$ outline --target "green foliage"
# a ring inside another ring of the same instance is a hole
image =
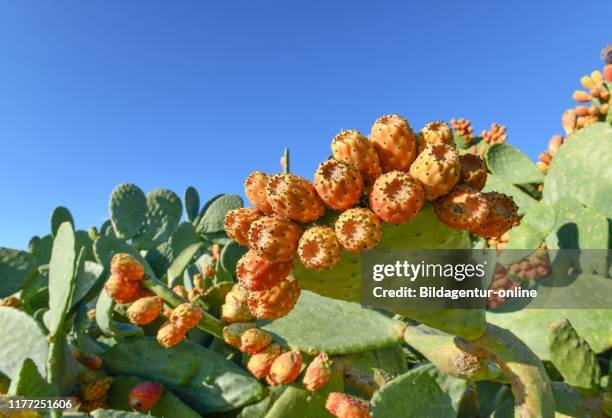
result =
[[[483,191],[485,192],[496,191],[511,196],[519,208],[518,212],[520,216],[530,209],[529,208],[537,203],[537,202],[534,198],[524,191],[511,183],[504,178],[490,173],[487,178],[487,182]]]
[[[0,246],[0,299],[13,294],[22,288],[28,280],[35,274],[38,263],[35,257],[25,252],[6,248]]]
[[[225,216],[230,210],[242,207],[244,202],[240,196],[233,194],[224,194],[216,197],[207,203],[203,209],[203,214],[198,224],[197,229],[198,233],[217,233],[223,231]]]
[[[543,181],[544,176],[525,154],[510,144],[504,143],[492,144],[487,152],[486,157],[487,166],[490,171],[497,176],[502,177],[507,181],[513,184],[518,184],[539,183]]]
[[[57,392],[53,386],[49,384],[39,372],[36,364],[30,358],[26,358],[18,372],[13,379],[8,393],[14,396],[22,396],[27,398],[46,397],[52,397],[57,396]]]
[[[146,199],[147,208],[144,223],[139,235],[134,238],[134,242],[139,248],[146,249],[153,248],[169,238],[178,226],[182,215],[182,204],[180,198],[173,192],[167,189],[160,188],[152,191],[147,194]]]
[[[120,238],[127,239],[133,238],[139,233],[147,212],[147,200],[143,191],[136,185],[129,183],[124,183],[117,186],[112,192],[110,199],[110,214],[113,230]],[[102,233],[105,234],[105,228],[102,228]]]
[[[51,219],[51,232],[53,237],[55,237],[58,231],[58,230],[62,223],[66,222],[70,223],[74,230],[74,220],[71,213],[67,208],[60,206],[55,208],[52,214]]]
[[[102,333],[108,336],[111,336],[118,339],[133,336],[143,336],[144,334],[141,328],[128,323],[120,322],[116,321],[113,317],[114,308],[115,304],[112,298],[108,295],[106,291],[102,291],[98,298],[96,306],[96,322]]]
[[[184,204],[186,216],[188,221],[193,222],[199,214],[200,206],[200,199],[199,195],[197,191],[194,187],[190,186],[184,191]]]

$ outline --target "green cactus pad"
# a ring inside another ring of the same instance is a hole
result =
[[[50,261],[53,238],[50,234],[43,237],[38,240],[34,240],[30,242],[29,248],[29,252],[37,258],[40,264],[46,264]]]
[[[170,255],[176,256],[182,252],[186,248],[193,244],[201,242],[201,241],[197,234],[193,225],[186,222],[182,222],[174,232],[170,238],[168,242],[171,250]]]
[[[381,314],[371,310],[363,308],[357,303],[346,302],[323,297],[308,291],[302,291],[298,302],[292,311],[285,317],[267,323],[261,322],[261,328],[271,332],[281,344],[313,355],[319,352],[325,352],[331,355],[361,352],[396,344],[402,341],[405,325],[401,322],[390,319]]]
[[[493,191],[503,193],[512,197],[517,205],[519,215],[523,215],[529,208],[537,203],[535,199],[525,192],[508,181],[504,178],[490,173],[487,178],[487,182],[483,190],[485,192],[489,192]]]
[[[193,244],[192,244],[185,248],[178,254],[175,257],[169,267],[167,273],[168,285],[172,286],[178,283],[179,279],[182,277],[183,273],[187,267],[193,260],[196,255],[202,248],[204,244],[203,242],[198,242]]]
[[[543,181],[544,176],[530,159],[517,148],[507,143],[499,143],[491,145],[486,154],[486,160],[488,169],[495,175],[503,178],[507,181],[513,184],[518,184],[539,183]]]
[[[0,298],[6,297],[15,293],[22,288],[27,281],[36,274],[36,270],[38,265],[38,260],[33,256],[23,251],[16,250],[0,247]]]
[[[110,215],[114,232],[121,238],[126,239],[132,238],[138,234],[145,220],[145,216],[147,212],[147,200],[143,191],[136,185],[129,183],[124,183],[119,185],[112,191],[110,199]],[[105,235],[106,233],[104,226],[100,231]]]
[[[76,275],[75,272],[76,265],[75,238],[72,225],[68,222],[64,222],[59,228],[54,239],[52,253],[49,268],[49,319],[48,328],[51,335],[54,335],[62,324],[65,316],[69,307],[69,303],[74,289]]]
[[[604,249],[608,248],[609,239],[608,224],[607,220],[602,214],[591,208],[585,208],[576,198],[569,196],[564,196],[555,202],[553,206],[556,213],[556,220],[555,225],[546,239],[547,247],[551,249],[565,248],[566,249]]]
[[[459,412],[462,402],[469,388],[469,381],[457,378],[449,375],[441,371],[434,364],[426,364],[414,370],[415,373],[425,373],[432,377],[441,389],[450,397],[452,406],[458,414]]]
[[[238,260],[249,250],[233,241],[228,244],[229,245],[224,246],[220,256],[219,262],[217,264],[217,275],[221,278],[223,277],[225,281],[234,281],[234,274]]]
[[[134,238],[134,242],[139,248],[150,249],[165,241],[171,236],[178,226],[182,215],[182,204],[180,199],[173,191],[166,189],[160,188],[147,193],[146,200],[147,210],[143,226],[139,234]]]
[[[256,403],[247,406],[242,409],[236,418],[265,418],[267,413],[276,401],[288,387],[287,385],[278,385],[269,387],[267,396],[262,400]]]
[[[72,215],[68,209],[64,207],[60,206],[55,208],[52,214],[51,219],[51,233],[53,237],[55,237],[59,228],[62,223],[67,222],[71,224],[74,230],[74,220]]]
[[[233,194],[224,194],[211,199],[206,205],[203,210],[203,214],[196,229],[200,233],[215,233],[223,231],[225,216],[230,210],[243,207],[243,201],[240,196]]]
[[[161,346],[152,337],[121,341],[109,349],[103,356],[106,367],[112,373],[135,375],[144,379],[158,381],[162,383],[190,407],[202,414],[231,410],[249,404],[263,397],[263,387],[244,370],[217,353],[187,341],[167,349]]]
[[[569,136],[565,142],[556,153],[544,182],[543,200],[551,204],[565,196],[574,197],[588,207],[595,209],[608,218],[612,218],[612,205],[610,205],[610,196],[612,196],[612,126],[605,123],[596,123]]]
[[[199,214],[200,206],[200,199],[199,195],[197,191],[193,186],[188,186],[184,193],[184,204],[186,216],[188,221],[193,222]]]
[[[56,388],[51,385],[41,376],[35,363],[30,358],[26,358],[18,372],[12,381],[8,393],[14,396],[22,396],[27,398],[44,397],[52,397],[57,396]]]
[[[46,337],[42,332],[34,319],[23,312],[13,308],[4,307],[0,307],[0,329],[3,331],[0,334],[0,345],[2,353],[0,357],[0,372],[6,375],[12,379],[16,377],[25,359],[30,358],[36,365],[41,376],[46,376],[46,367],[48,352],[48,346]]]
[[[142,329],[129,323],[118,322],[113,318],[114,302],[105,290],[102,290],[97,301],[95,315],[96,322],[103,334],[119,339],[132,336],[143,336],[144,334]]]
[[[104,269],[100,264],[89,261],[85,261],[82,265],[78,266],[76,274],[77,274],[75,287],[71,302],[71,309],[74,309],[78,303],[86,297],[99,282]]]
[[[456,413],[449,395],[443,391],[433,377],[423,370],[423,366],[402,375],[383,386],[371,399],[370,408],[372,418],[394,418],[403,416],[447,418],[456,417]]]

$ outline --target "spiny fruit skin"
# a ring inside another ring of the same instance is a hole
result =
[[[425,197],[423,189],[419,182],[406,172],[398,171],[390,171],[376,179],[369,197],[371,210],[380,218],[384,221],[394,224],[401,224],[409,221],[417,216],[425,201]]]
[[[481,156],[472,154],[464,154],[459,156],[461,168],[460,175],[460,182],[469,186],[477,190],[482,190],[486,184],[487,178],[487,168],[483,158]]]
[[[404,171],[408,171],[409,167],[416,157],[417,149],[416,139],[414,133],[406,120],[402,116],[395,114],[383,116],[376,120],[371,129],[370,139],[379,156],[383,172],[387,172],[395,170]]]
[[[221,319],[225,322],[229,324],[237,322],[246,322],[253,321],[255,318],[251,312],[247,304],[231,303],[224,303],[221,308]]]
[[[448,193],[458,182],[460,178],[461,166],[458,154],[453,147],[443,144],[432,144],[425,147],[413,163],[410,169],[410,174],[422,184],[427,200],[432,201],[441,196]]]
[[[168,348],[173,346],[181,342],[185,337],[188,329],[180,328],[174,325],[170,320],[163,325],[159,328],[157,335],[157,340],[163,347]]]
[[[454,147],[454,139],[452,129],[446,122],[440,121],[430,122],[423,127],[420,132],[419,138],[421,150],[430,144],[445,144]]]
[[[336,236],[341,245],[347,250],[353,252],[358,253],[366,249],[374,248],[379,242],[382,237],[382,224],[379,218],[372,212],[368,209],[362,208],[353,208],[342,213],[335,224],[335,230]]]
[[[184,299],[187,299],[188,295],[188,293],[186,289],[183,285],[175,285],[172,289],[173,292],[177,295]]]
[[[469,230],[476,235],[487,238],[498,237],[507,231],[519,222],[518,212],[518,208],[512,198],[502,193],[493,192],[489,192],[483,194],[487,200],[489,209],[488,214],[482,223],[475,228]]]
[[[437,199],[434,203],[434,210],[439,220],[446,225],[452,228],[464,230],[471,230],[477,227],[487,219],[489,212],[489,203],[485,196],[477,190],[463,184],[459,184],[448,194]]]
[[[202,318],[203,312],[201,308],[194,305],[190,303],[183,303],[174,309],[170,319],[176,327],[188,330],[194,328]]]
[[[303,177],[293,174],[285,173],[287,174],[277,174],[269,177],[266,189],[267,198],[274,212],[275,216],[284,219],[289,219],[297,222],[304,223],[314,221],[324,214],[325,210],[323,203],[317,194],[315,189],[312,183]]]
[[[164,391],[164,387],[162,383],[148,381],[144,381],[133,388],[130,392],[128,398],[128,403],[131,408],[140,412],[144,412],[148,411],[158,402]]]
[[[249,251],[241,257],[237,263],[236,268],[236,274],[238,279],[238,283],[250,291],[257,291],[270,288],[280,281],[285,279],[289,274],[293,266],[293,262],[274,262],[260,256],[253,251]]]
[[[139,299],[130,305],[126,312],[130,322],[137,325],[143,325],[148,324],[155,320],[161,313],[163,306],[163,302],[161,298],[156,296],[152,296]]]
[[[301,353],[297,350],[291,350],[293,351],[285,352],[277,357],[272,364],[268,376],[268,381],[271,385],[288,384],[296,380],[301,370],[302,364],[302,358]]]
[[[251,208],[239,208],[229,211],[226,215],[224,224],[224,228],[229,237],[244,246],[248,246],[248,231],[252,223],[264,216],[258,210]]]
[[[379,157],[372,143],[357,130],[348,130],[341,132],[334,137],[331,147],[334,158],[345,163],[350,165],[359,171],[362,176],[365,183],[370,184],[379,176],[383,173]]]
[[[294,307],[300,295],[300,288],[296,280],[292,277],[288,277],[271,288],[266,290],[250,292],[248,299],[248,307],[251,313],[258,319],[272,320],[280,318],[288,314]]]
[[[227,344],[234,346],[239,347],[241,342],[241,337],[244,332],[248,330],[256,327],[256,323],[252,322],[237,322],[228,325],[224,327],[222,332],[224,340]]]
[[[306,369],[303,381],[303,385],[308,391],[313,392],[323,387],[328,381],[331,375],[331,361],[326,353],[322,352],[313,359]]]
[[[87,401],[106,399],[107,393],[112,383],[113,379],[105,374],[103,373],[86,369],[80,373],[77,378],[77,386],[80,398]]]
[[[139,281],[128,280],[116,274],[112,274],[105,284],[105,288],[108,294],[118,303],[129,303],[135,301],[140,296],[142,288]]]
[[[252,224],[248,234],[249,242],[249,248],[259,255],[275,262],[283,262],[292,261],[295,257],[298,246],[298,242],[302,234],[303,230],[301,226],[293,221],[269,217],[263,217]]]
[[[281,346],[279,344],[273,343],[250,357],[247,363],[247,370],[257,378],[262,379],[266,377],[269,373],[273,363],[282,352]]]
[[[259,352],[267,346],[272,342],[272,335],[264,330],[257,328],[252,328],[247,330],[241,335],[240,340],[240,344],[239,348],[241,352],[253,354]]]
[[[267,174],[260,171],[255,171],[248,176],[245,182],[245,195],[254,207],[261,212],[270,215],[273,213],[272,207],[267,199],[266,192],[266,188],[269,176]]]
[[[333,415],[339,418],[371,418],[368,408],[368,406],[365,402],[344,393],[337,392],[333,392],[328,395],[325,406],[328,411]]]
[[[301,261],[307,268],[315,270],[326,270],[331,268],[337,264],[340,260],[342,255],[342,249],[332,228],[325,226],[315,226],[307,230],[300,239],[298,249],[298,253]]]
[[[231,304],[246,304],[248,300],[248,289],[241,285],[239,284],[233,286],[231,290],[227,293],[225,298],[225,302]]]
[[[343,162],[332,158],[320,164],[315,173],[314,180],[314,186],[318,194],[324,203],[329,207],[335,210],[345,210],[355,205],[359,200],[364,188],[363,179],[358,170]]]
[[[122,277],[127,280],[140,281],[144,276],[144,269],[141,263],[129,254],[125,253],[116,253],[111,260],[111,273]]]

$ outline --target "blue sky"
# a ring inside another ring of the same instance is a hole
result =
[[[196,186],[204,198],[223,192],[241,192],[243,180],[251,170],[278,171],[278,159],[284,146],[292,148],[292,170],[310,178],[318,163],[328,156],[330,139],[341,129],[356,128],[366,132],[378,115],[395,112],[404,115],[416,129],[428,121],[463,116],[472,120],[478,132],[495,121],[509,126],[510,141],[535,159],[551,135],[560,132],[561,111],[572,105],[571,96],[580,76],[602,66],[598,52],[611,41],[611,1],[583,1],[578,8],[556,1],[395,2],[325,1],[294,2],[276,1],[55,1],[4,0],[0,4],[0,245],[24,249],[33,234],[48,234],[50,212],[59,204],[70,208],[80,229],[99,224],[108,217],[108,198],[115,185],[129,180],[147,191],[157,187],[168,187],[181,195],[186,186]]]

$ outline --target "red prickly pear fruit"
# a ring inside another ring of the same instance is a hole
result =
[[[188,293],[186,289],[183,285],[175,285],[172,289],[173,292],[178,296],[184,299],[187,299],[188,295]]]
[[[296,280],[292,277],[288,277],[271,288],[266,290],[249,292],[248,303],[248,308],[252,314],[258,319],[272,320],[280,318],[287,315],[294,307],[300,295],[300,288]]]
[[[140,412],[145,412],[150,410],[158,402],[164,391],[164,386],[160,383],[148,381],[144,381],[133,388],[129,393],[128,400],[129,407]]]
[[[461,171],[461,165],[458,153],[453,147],[443,144],[430,144],[421,152],[412,165],[410,169],[410,174],[422,184],[427,200],[432,201],[441,196],[446,194],[459,182]]]
[[[383,172],[388,172],[396,170],[403,171],[408,171],[411,164],[416,157],[417,149],[416,136],[404,117],[396,114],[392,114],[379,117],[372,127],[370,137],[374,147],[379,156]]]
[[[306,369],[303,380],[303,385],[308,391],[313,392],[323,387],[328,381],[331,375],[331,361],[326,353],[321,353],[316,356]]]
[[[344,393],[337,392],[333,392],[328,395],[325,406],[330,413],[336,417],[341,418],[371,418],[367,404],[363,401]]]
[[[300,239],[298,249],[298,253],[301,261],[307,268],[315,270],[326,270],[331,268],[337,264],[340,260],[342,255],[342,249],[332,228],[325,226],[315,226],[307,230]]]
[[[288,384],[296,380],[296,379],[300,373],[302,365],[302,358],[301,353],[297,350],[291,350],[293,351],[285,352],[277,357],[272,364],[268,376],[268,381],[271,385]]]
[[[241,352],[253,354],[259,352],[267,346],[272,342],[272,335],[265,331],[258,328],[252,328],[247,330],[241,335],[240,340],[240,344],[239,348]]]
[[[612,64],[608,64],[604,67],[603,72],[603,76],[606,81],[611,82],[612,82]]]
[[[421,209],[425,201],[424,191],[420,183],[406,172],[398,171],[390,171],[377,178],[372,188],[370,195],[370,207],[373,213],[384,221],[394,224],[401,224],[409,221],[416,217]]]
[[[359,200],[364,188],[363,180],[361,175],[358,170],[347,164],[341,161],[331,158],[320,164],[315,173],[314,180],[314,186],[318,194],[324,203],[329,207],[335,210],[345,210],[355,205]]]
[[[253,251],[249,251],[241,257],[237,263],[236,268],[236,272],[238,283],[250,291],[255,291],[264,290],[270,288],[280,281],[285,279],[289,274],[293,266],[293,262],[274,262],[258,255]]]
[[[116,253],[111,260],[111,273],[122,277],[127,280],[140,281],[144,276],[144,269],[141,263],[132,256],[126,253]]]
[[[86,401],[101,400],[105,400],[109,389],[112,383],[113,379],[102,372],[94,371],[85,368],[77,377],[77,387],[80,398]]]
[[[488,214],[478,226],[469,230],[480,237],[491,238],[499,237],[515,225],[519,223],[518,208],[511,196],[506,195],[502,193],[493,192],[483,193],[488,203]]]
[[[348,251],[358,253],[366,249],[374,248],[379,242],[382,237],[382,224],[379,218],[367,208],[353,208],[342,213],[334,225],[336,236],[341,245]]]
[[[118,303],[130,303],[139,298],[141,294],[142,289],[139,281],[128,280],[121,276],[114,274],[112,274],[105,284],[105,288],[108,294]]]
[[[202,318],[203,312],[201,308],[194,305],[190,303],[183,303],[174,309],[170,319],[175,326],[179,328],[188,330],[194,328]]]
[[[164,348],[169,348],[181,342],[186,337],[187,329],[183,328],[179,328],[170,321],[168,321],[163,325],[159,328],[157,335],[157,340]]]
[[[262,379],[268,375],[272,365],[277,358],[281,355],[282,351],[280,344],[273,343],[250,357],[247,363],[247,368],[257,379]]]
[[[161,313],[163,306],[163,302],[161,298],[156,296],[152,296],[139,299],[130,305],[130,306],[127,310],[127,316],[130,322],[137,325],[143,325],[148,324],[155,320]]]
[[[434,210],[439,220],[446,225],[452,228],[463,230],[470,230],[479,226],[487,218],[489,209],[488,201],[482,193],[463,184],[458,184],[449,194],[437,199],[434,203]]]
[[[293,260],[297,251],[298,243],[303,231],[302,227],[298,224],[292,221],[270,217],[263,217],[252,224],[248,234],[249,242],[249,248],[259,255],[275,262],[285,262]]]
[[[266,188],[269,176],[263,172],[255,171],[248,176],[245,182],[245,195],[254,207],[261,212],[270,215],[273,213],[272,207],[267,199],[266,192]]]
[[[276,217],[284,219],[289,219],[297,222],[304,223],[314,221],[324,214],[325,210],[323,203],[319,197],[312,183],[308,180],[300,176],[293,174],[277,174],[270,177],[269,178],[266,190],[268,201],[272,207]]]
[[[241,343],[241,337],[244,332],[257,326],[254,322],[235,322],[237,323],[232,323],[224,327],[222,332],[224,340],[227,344],[234,346],[239,347]]]
[[[76,357],[80,364],[89,369],[94,370],[99,370],[102,368],[103,362],[102,358],[95,354],[82,354],[77,351]]]
[[[229,237],[238,243],[244,246],[248,246],[248,231],[252,223],[264,216],[258,210],[251,208],[238,208],[230,211],[225,215],[224,228]]]
[[[331,147],[334,158],[347,164],[359,171],[365,183],[369,185],[379,176],[382,174],[382,170],[379,156],[371,142],[357,130],[348,130],[341,132],[335,136],[332,142]]]
[[[460,172],[460,182],[469,186],[477,190],[482,190],[486,184],[487,178],[487,168],[484,159],[478,155],[470,154],[459,155],[461,167]]]

